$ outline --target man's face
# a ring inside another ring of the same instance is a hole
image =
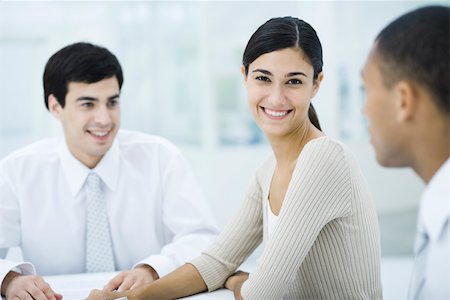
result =
[[[385,85],[380,68],[378,64],[378,58],[375,54],[375,50],[373,48],[362,71],[362,75],[366,93],[366,100],[364,108],[364,113],[367,117],[369,130],[371,137],[371,142],[375,149],[377,161],[382,165],[387,167],[402,166],[402,141],[404,138],[400,133],[400,124],[397,120],[396,113],[397,108],[396,106],[398,94],[394,87],[389,88]]]
[[[119,103],[120,89],[116,77],[112,77],[93,83],[71,82],[68,85],[68,90],[65,101],[65,106],[63,109],[52,95],[49,98],[49,107],[52,114],[60,120],[62,124],[67,145],[72,154],[81,162],[90,168],[94,168],[105,154],[110,148],[120,126],[120,108]]]

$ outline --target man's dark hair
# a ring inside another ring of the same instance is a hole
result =
[[[52,94],[55,96],[61,107],[65,107],[65,98],[68,91],[68,83],[73,82],[94,83],[107,78],[116,77],[120,88],[122,87],[123,81],[123,76],[120,64],[115,55],[105,48],[88,43],[81,42],[66,46],[51,56],[46,65],[43,77],[45,104],[48,110],[48,97]]]
[[[414,10],[398,18],[381,31],[376,39],[375,54],[383,76],[385,85],[389,87],[400,80],[411,80],[425,88],[432,96],[438,108],[448,115],[450,110],[449,89],[449,73],[450,55],[449,48],[450,8],[442,6],[429,6]]]

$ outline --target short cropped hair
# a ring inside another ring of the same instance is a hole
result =
[[[122,69],[115,55],[105,48],[95,45],[89,43],[79,42],[67,46],[63,48],[50,57],[45,67],[43,78],[45,104],[48,110],[48,97],[52,94],[55,96],[61,107],[65,107],[65,98],[68,91],[68,83],[73,82],[94,83],[107,78],[116,77],[120,88],[122,87],[123,81]]]
[[[448,115],[450,110],[449,103],[449,67],[450,59],[449,44],[450,8],[442,6],[427,6],[410,12],[395,20],[382,30],[376,38],[375,54],[384,79],[384,84],[388,87],[401,80],[411,80],[425,88],[431,95],[438,108]]]

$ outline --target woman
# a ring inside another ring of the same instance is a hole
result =
[[[234,291],[235,299],[381,299],[379,233],[376,213],[365,181],[350,150],[340,143],[324,135],[321,129],[311,101],[318,91],[323,78],[321,45],[314,29],[302,20],[290,17],[272,19],[265,23],[252,35],[244,52],[242,72],[248,93],[248,103],[254,118],[269,140],[274,154],[261,166],[241,208],[213,246],[199,257],[168,275],[142,288],[128,292],[116,293],[94,291],[89,299],[106,299],[126,296],[130,299],[170,299],[193,294],[207,290],[211,291],[224,286]],[[266,243],[253,274],[240,272],[233,274],[238,267],[262,241]]]

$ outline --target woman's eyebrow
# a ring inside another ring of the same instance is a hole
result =
[[[264,69],[256,69],[252,71],[252,73],[259,72],[260,72],[266,75],[271,75],[273,74],[269,71]]]
[[[305,73],[301,72],[291,72],[287,74],[286,77],[290,77],[299,75],[301,76],[308,77]]]
[[[305,76],[307,78],[309,77],[304,73],[299,71],[297,72],[293,72],[287,73],[285,77],[300,76]],[[266,75],[272,76],[273,75],[270,71],[262,69],[256,69],[252,71],[252,73],[256,73],[257,72],[262,73]]]
[[[304,72],[298,71],[294,71],[296,72],[291,72],[285,75],[285,77],[300,76],[308,77]],[[263,73],[263,74],[272,76],[273,75],[270,71],[263,69],[256,69],[251,72],[253,73],[258,72]]]

